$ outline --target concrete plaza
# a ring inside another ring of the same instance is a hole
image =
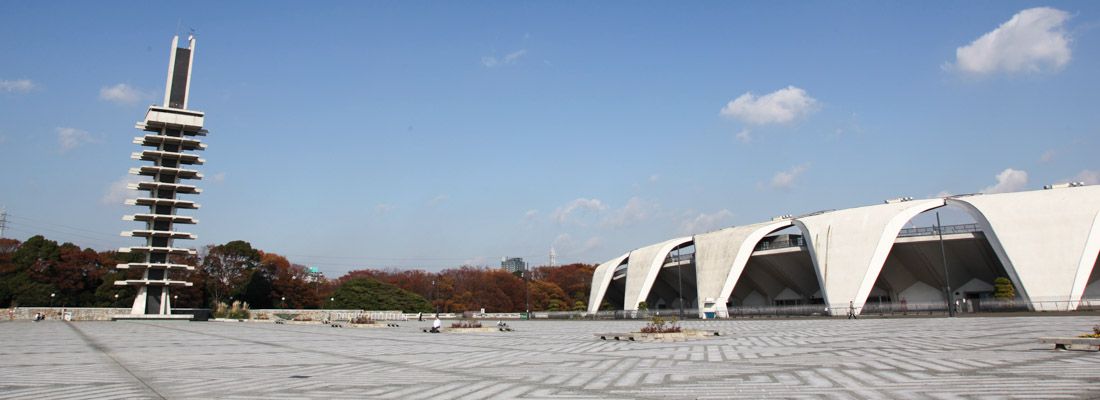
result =
[[[399,328],[332,328],[328,326],[225,322],[0,322],[0,399],[139,398],[379,398],[405,399],[560,398],[642,398],[646,399],[725,398],[1083,398],[1100,396],[1100,352],[1056,351],[1037,342],[1036,337],[1082,334],[1100,322],[1097,316],[1030,317],[827,320],[764,320],[688,321],[683,326],[720,331],[724,336],[687,342],[657,343],[602,341],[591,334],[597,332],[637,330],[645,321],[513,321],[516,332],[424,334],[418,329],[429,322],[404,321]]]

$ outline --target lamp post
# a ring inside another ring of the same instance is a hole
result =
[[[178,307],[178,295],[173,295],[172,300],[172,307]]]
[[[434,296],[436,288],[436,280],[432,280],[432,287],[430,295],[430,300],[435,311],[436,317],[438,318],[439,313],[439,309],[437,305],[435,304],[434,300]]]
[[[50,296],[51,300],[50,301],[50,307],[52,308],[54,304],[54,299],[56,295],[56,293],[51,293]]]
[[[945,249],[943,238],[942,226],[938,210],[936,213],[936,221],[937,219],[936,229],[938,233],[942,259],[945,276],[945,291],[949,316],[950,317],[955,317],[954,299],[952,294]]]
[[[529,320],[531,319],[530,308],[530,302],[529,283],[528,279],[526,265],[522,273],[524,283],[525,293],[525,305],[526,319]]]
[[[282,298],[281,296],[281,306],[284,310],[286,307],[286,299],[284,295]]]
[[[113,295],[114,299],[114,302],[112,303],[112,307],[117,307],[118,297],[119,299],[119,294],[117,293]]]
[[[679,264],[681,260],[679,260],[681,252],[681,248],[676,249],[677,267],[678,292],[679,310],[679,317],[682,321],[684,318],[684,308],[682,292],[682,284],[681,271],[682,265]]]

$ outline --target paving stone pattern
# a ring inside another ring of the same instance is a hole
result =
[[[511,321],[516,332],[424,334],[419,329],[430,322],[405,321],[400,328],[359,329],[322,326],[224,322],[1,322],[0,330],[0,399],[141,398],[198,399],[214,398],[521,399],[546,398],[734,399],[738,398],[855,399],[1086,398],[1100,396],[1100,352],[1053,351],[1035,340],[1041,336],[1075,335],[1090,330],[1100,317],[1067,317],[931,318],[913,319],[688,321],[683,326],[720,331],[723,336],[677,343],[601,341],[592,333],[637,330],[644,321]]]

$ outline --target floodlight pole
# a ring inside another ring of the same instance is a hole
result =
[[[525,293],[525,305],[526,319],[529,320],[531,319],[530,310],[530,304],[529,285],[527,273],[528,272],[525,264],[522,274],[524,283]]]
[[[682,284],[681,269],[682,265],[680,265],[681,260],[679,258],[681,254],[681,247],[676,250],[677,267],[678,290],[679,310],[679,318],[682,320],[684,317],[684,306],[682,292]]]
[[[941,250],[941,254],[945,276],[945,288],[949,318],[955,316],[955,305],[950,283],[947,260],[946,255],[941,222],[938,210],[936,213],[937,227],[937,231],[939,238],[939,242]]]

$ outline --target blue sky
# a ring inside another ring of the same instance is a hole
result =
[[[1039,189],[1053,182],[1098,180],[1100,137],[1100,3],[1092,2],[694,2],[567,2],[379,3],[200,2],[186,4],[56,2],[4,4],[0,17],[0,203],[11,215],[5,236],[24,239],[34,233],[101,249],[135,244],[117,232],[137,228],[120,217],[138,209],[121,205],[128,169],[140,163],[128,157],[146,106],[162,99],[171,36],[194,29],[198,35],[190,106],[207,113],[208,147],[199,203],[196,246],[242,239],[333,275],[363,267],[442,267],[497,264],[501,256],[522,256],[541,266],[553,245],[561,262],[600,262],[635,248],[676,236],[765,220],[773,216],[874,204],[893,197]]]

